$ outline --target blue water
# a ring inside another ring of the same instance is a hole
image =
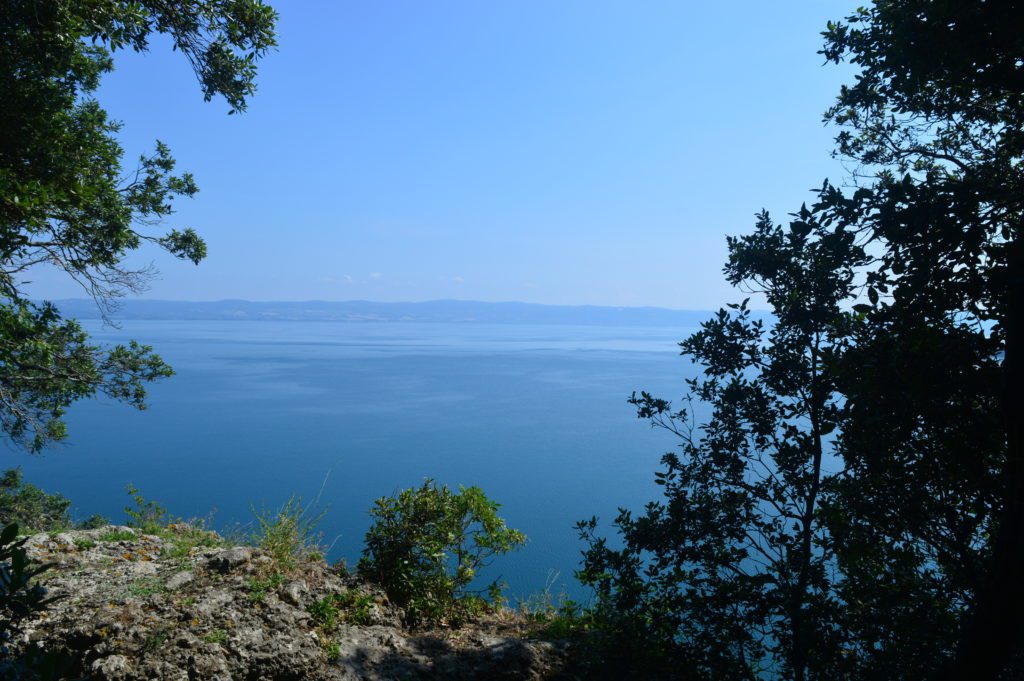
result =
[[[652,477],[661,454],[675,445],[669,437],[637,419],[626,399],[633,390],[646,389],[664,397],[678,397],[691,370],[674,345],[692,329],[617,327],[391,323],[130,321],[119,329],[87,325],[101,343],[133,338],[155,346],[178,374],[152,387],[149,410],[141,412],[101,399],[76,405],[69,416],[71,442],[34,457],[8,449],[3,468],[21,464],[29,481],[72,498],[76,516],[98,513],[122,521],[128,482],[183,517],[213,516],[215,526],[223,528],[251,523],[253,507],[277,507],[295,493],[329,508],[320,526],[334,558],[357,560],[372,500],[431,477],[451,485],[478,485],[500,503],[506,520],[529,535],[529,544],[517,554],[497,560],[489,574],[507,580],[514,596],[550,588],[579,598],[586,595],[572,578],[582,548],[572,524],[594,514],[610,522],[619,506],[638,510],[658,493]]]

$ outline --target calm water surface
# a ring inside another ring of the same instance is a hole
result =
[[[620,506],[638,510],[658,493],[651,476],[662,453],[674,445],[669,437],[638,420],[625,400],[633,390],[646,389],[665,397],[678,397],[691,370],[674,345],[693,329],[619,327],[388,323],[130,321],[118,329],[86,324],[98,340],[108,343],[132,338],[155,346],[178,374],[151,389],[150,409],[143,412],[99,400],[75,406],[70,417],[71,443],[34,458],[8,449],[5,467],[21,464],[29,481],[72,498],[76,516],[98,513],[123,521],[129,481],[182,517],[214,515],[214,525],[223,528],[251,522],[253,507],[276,507],[295,493],[329,508],[321,526],[334,558],[357,559],[372,500],[431,477],[451,485],[478,485],[501,504],[504,517],[531,538],[525,550],[496,562],[490,574],[505,577],[515,595],[538,591],[550,583],[576,597],[586,596],[572,579],[581,548],[572,524],[593,514],[610,521]]]

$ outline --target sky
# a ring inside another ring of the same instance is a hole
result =
[[[825,21],[848,15],[856,3],[833,0],[789,0],[784,3],[567,0],[405,1],[269,0],[279,12],[279,48],[261,62],[257,93],[242,116],[228,116],[224,101],[205,103],[186,60],[155,39],[148,54],[120,53],[96,97],[123,126],[121,137],[130,161],[162,139],[201,186],[196,198],[182,201],[165,227],[193,227],[206,238],[210,255],[198,268],[149,248],[131,258],[160,270],[144,297],[158,299],[340,300],[411,301],[446,299],[709,309],[743,297],[722,279],[726,236],[748,232],[762,207],[784,220],[827,178],[842,180],[843,169],[830,155],[834,133],[821,118],[851,70],[825,64],[818,52]],[[31,291],[41,298],[81,297],[81,291],[53,273],[37,273]]]

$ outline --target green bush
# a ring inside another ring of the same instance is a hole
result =
[[[154,501],[145,499],[137,488],[129,483],[127,490],[135,505],[125,507],[125,512],[128,517],[128,526],[139,530],[145,534],[158,534],[170,521],[167,509]]]
[[[22,532],[61,530],[70,527],[72,523],[68,511],[71,501],[58,494],[48,494],[33,485],[24,482],[21,470],[16,468],[5,471],[0,478],[0,525],[18,524]]]
[[[480,595],[486,592],[493,603],[500,600],[503,586],[496,581],[484,589],[472,591],[468,588],[482,570],[496,557],[525,545],[525,534],[507,527],[497,513],[499,505],[488,499],[478,487],[460,488],[457,493],[428,479],[421,487],[401,491],[397,496],[378,499],[370,513],[375,521],[365,536],[365,547],[358,567],[361,574],[383,586],[391,600],[404,608],[411,623],[425,621],[458,620],[479,611],[487,603]]]
[[[99,529],[111,524],[109,519],[99,514],[93,514],[85,519],[76,523],[76,529],[87,530]]]

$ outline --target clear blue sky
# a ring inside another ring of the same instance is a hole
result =
[[[721,279],[726,235],[750,230],[755,212],[764,206],[780,217],[798,207],[826,176],[841,180],[842,168],[829,157],[833,133],[820,120],[849,71],[823,65],[818,51],[825,21],[848,14],[855,2],[792,0],[786,2],[492,1],[380,2],[271,0],[280,13],[278,50],[262,62],[258,92],[245,116],[227,116],[224,102],[204,103],[187,63],[158,40],[147,55],[122,54],[98,95],[111,114],[124,122],[123,142],[132,159],[159,138],[170,145],[182,168],[194,172],[202,192],[181,204],[173,225],[196,227],[208,240],[210,257],[198,268],[146,250],[162,274],[145,297],[169,299],[348,300],[412,301],[445,298],[566,304],[641,305],[707,309],[738,297]],[[52,276],[39,276],[33,293],[50,298],[81,294]]]

